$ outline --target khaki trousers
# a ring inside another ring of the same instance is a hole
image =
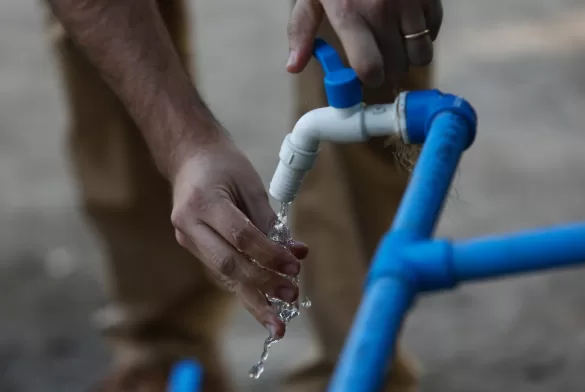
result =
[[[170,222],[171,198],[169,185],[157,172],[140,134],[120,103],[92,67],[75,48],[56,20],[50,18],[49,25],[60,66],[69,112],[69,144],[72,161],[87,216],[103,243],[107,257],[107,291],[111,304],[102,313],[101,321],[104,334],[113,341],[116,361],[129,362],[160,358],[172,360],[185,356],[195,356],[205,365],[208,391],[225,391],[225,376],[217,346],[222,328],[233,303],[232,298],[212,282],[202,264],[178,245]],[[295,238],[310,244],[310,254],[303,271],[303,286],[313,303],[309,313],[322,350],[322,357],[314,364],[288,377],[284,384],[287,391],[312,392],[324,391],[361,297],[363,279],[377,242],[390,224],[408,178],[408,172],[400,169],[395,156],[398,148],[395,144],[386,145],[383,139],[364,144],[342,145],[324,144],[316,166],[309,174],[293,207],[293,231]],[[326,106],[321,69],[312,61],[307,70],[297,77],[296,117],[314,108]],[[160,8],[180,54],[187,65],[189,47],[185,5],[182,0],[164,0]],[[388,379],[387,391],[412,391],[416,389],[416,376],[400,350]],[[429,69],[420,69],[410,73],[400,88],[409,89],[429,88],[431,82]],[[382,88],[365,92],[366,103],[389,102],[395,99],[396,87],[387,85]],[[330,26],[325,22],[320,35],[341,49]]]

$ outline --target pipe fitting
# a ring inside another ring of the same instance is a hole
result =
[[[374,257],[366,283],[367,287],[379,279],[390,278],[398,279],[405,282],[417,292],[427,292],[454,288],[458,281],[457,272],[453,264],[453,247],[449,241],[443,240],[410,241],[408,235],[402,235],[398,232],[388,232],[381,241]]]
[[[472,144],[476,136],[477,122],[477,115],[471,104],[463,98],[452,94],[445,94],[435,88],[431,90],[415,91],[409,91],[404,100],[405,106],[404,110],[407,132],[405,142],[412,144],[421,144],[425,141],[434,119],[441,113],[448,111],[458,115],[464,119],[470,125],[466,128],[468,131],[466,149]]]

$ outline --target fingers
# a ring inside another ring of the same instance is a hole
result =
[[[433,41],[437,38],[442,24],[443,18],[443,11],[442,4],[441,0],[428,0],[424,6],[424,13],[427,21],[427,25],[430,31],[430,36]]]
[[[324,8],[330,20],[332,26],[339,38],[347,55],[350,66],[354,69],[362,82],[368,87],[376,87],[382,84],[384,80],[383,59],[379,48],[373,33],[363,17],[359,14],[355,4],[349,1],[342,1],[332,0],[323,3]]]
[[[231,292],[236,293],[245,308],[269,331],[271,336],[277,338],[283,337],[285,332],[285,325],[277,316],[263,293],[290,303],[298,300],[298,288],[293,282],[274,273],[262,269],[254,265],[232,247],[222,238],[210,228],[204,224],[200,224],[192,229],[192,234],[188,235],[178,230],[176,232],[177,240],[181,245],[200,258],[212,272],[215,277]]]
[[[254,226],[264,233],[269,233],[271,230],[276,220],[276,215],[271,207],[270,207],[267,194],[265,192],[252,196],[247,194],[242,196],[247,207],[245,210],[247,214],[250,218]],[[306,244],[298,241],[294,241],[286,245],[287,248],[297,259],[302,260],[308,255],[308,248]]]
[[[380,49],[382,54],[386,79],[400,75],[408,69],[409,62],[404,47],[404,41],[401,35],[398,21],[399,17],[396,11],[396,5],[385,2],[376,8],[372,8],[368,16],[369,23],[374,32]]]
[[[410,64],[417,66],[424,66],[429,64],[433,57],[433,45],[431,40],[430,31],[427,33],[422,33],[429,29],[427,26],[427,21],[419,2],[403,0],[403,5],[401,10],[400,25],[401,30],[404,37],[404,43],[406,51]]]
[[[322,6],[318,0],[298,0],[294,5],[287,31],[289,43],[289,56],[287,64],[287,71],[293,73],[301,72],[305,68],[311,57],[315,38],[324,14]]]
[[[242,300],[244,306],[254,317],[254,318],[268,330],[271,336],[278,339],[284,337],[286,326],[281,320],[279,320],[271,306],[264,295],[261,292],[254,288],[249,286],[241,286],[238,291],[238,295]]]
[[[437,36],[441,25],[443,12],[440,0],[398,0],[394,1],[374,0],[366,2],[346,0],[321,0],[325,11],[347,54],[351,67],[355,69],[363,83],[368,87],[377,87],[387,78],[394,76],[398,77],[411,66],[426,66],[433,60],[433,41]]]
[[[293,243],[288,246],[288,248],[295,257],[301,260],[305,259],[307,257],[309,250],[307,244],[298,241],[294,241]]]
[[[298,299],[298,287],[291,280],[256,266],[243,255],[237,251],[207,225],[201,223],[189,228],[190,232],[176,231],[177,240],[181,245],[200,258],[207,266],[218,280],[231,292],[237,292],[242,285],[253,287],[262,292],[290,303]]]
[[[226,198],[218,198],[199,218],[206,223],[236,249],[255,260],[264,267],[290,276],[297,276],[300,271],[300,265],[299,261],[285,246],[276,243],[271,240],[265,235],[247,218],[245,214],[234,205],[231,201]]]

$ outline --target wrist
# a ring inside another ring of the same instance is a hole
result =
[[[204,153],[208,153],[218,145],[226,141],[229,137],[227,133],[217,121],[210,115],[203,118],[199,116],[194,119],[175,121],[171,122],[161,138],[166,139],[167,143],[160,140],[154,145],[160,146],[166,150],[160,155],[153,151],[154,155],[160,158],[158,165],[163,175],[169,182],[174,183],[177,176],[184,165],[194,157]]]

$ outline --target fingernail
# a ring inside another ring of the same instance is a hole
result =
[[[275,337],[277,328],[273,324],[269,323],[265,323],[264,326],[269,332],[271,337]]]
[[[300,241],[293,241],[293,246],[298,247],[305,247],[305,248],[309,246],[305,243]]]
[[[290,50],[288,59],[287,64],[287,68],[293,66],[297,61],[298,54],[296,50]]]
[[[277,296],[282,300],[290,303],[294,301],[295,299],[295,294],[294,290],[288,287],[280,287],[277,291]]]
[[[288,276],[295,276],[300,272],[300,268],[299,264],[290,263],[288,264],[283,264],[281,267],[281,272],[287,275]]]

